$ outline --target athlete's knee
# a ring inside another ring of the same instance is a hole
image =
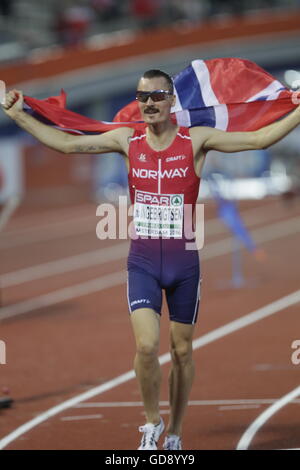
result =
[[[173,363],[181,365],[189,364],[192,360],[192,346],[191,342],[187,341],[180,341],[178,342],[173,342],[171,345],[171,355]]]
[[[153,341],[149,339],[145,338],[146,339],[141,339],[137,341],[137,354],[142,358],[145,360],[150,360],[156,357],[157,357],[158,353],[159,346],[157,341]]]

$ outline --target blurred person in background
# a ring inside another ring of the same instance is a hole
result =
[[[250,7],[244,0],[209,0],[208,16],[220,15],[228,15],[239,16],[243,15],[244,11]]]
[[[174,19],[178,19],[186,20],[191,23],[200,22],[206,14],[207,8],[208,8],[207,4],[208,0],[188,0],[184,1],[180,0],[172,0],[169,2],[171,11],[170,10],[171,15]]]
[[[91,7],[82,2],[74,2],[70,1],[66,7],[58,11],[56,21],[55,29],[58,35],[58,39],[60,43],[66,46],[73,46],[82,44],[87,35],[90,30],[94,17],[94,13]]]
[[[120,7],[120,5],[117,0],[91,0],[91,6],[95,12],[98,18],[102,21],[110,21],[119,18],[121,14]]]
[[[13,11],[13,6],[14,0],[0,0],[0,15],[7,17],[11,16],[11,15]]]
[[[155,27],[159,23],[160,17],[159,19],[160,9],[160,0],[131,0],[131,9],[134,16],[138,24],[141,29],[147,29]]]

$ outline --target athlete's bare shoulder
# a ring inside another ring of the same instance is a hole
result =
[[[121,127],[115,130],[116,136],[118,138],[120,145],[123,150],[123,152],[127,157],[128,153],[129,145],[132,137],[134,133],[134,128],[128,127]]]
[[[122,137],[130,139],[130,137],[132,137],[134,133],[134,128],[132,127],[127,127],[123,126],[125,127],[120,127],[115,130],[115,132],[116,132]]]
[[[204,149],[204,144],[206,137],[206,127],[202,126],[198,126],[189,129],[189,131],[192,143],[194,159],[194,167],[196,173],[200,178],[205,159],[206,153]]]
[[[194,154],[198,154],[200,150],[201,151],[205,141],[207,137],[207,133],[208,133],[210,128],[206,126],[195,126],[197,127],[193,127],[189,130],[192,141],[194,152]]]

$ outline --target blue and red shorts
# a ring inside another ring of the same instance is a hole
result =
[[[127,263],[128,273],[128,283],[127,288],[129,309],[130,313],[140,308],[150,308],[161,315],[162,301],[162,292],[164,289],[169,311],[170,320],[187,324],[196,324],[199,307],[201,278],[198,250],[186,250],[184,239],[140,239],[132,241]]]

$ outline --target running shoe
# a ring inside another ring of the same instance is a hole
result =
[[[182,450],[182,444],[181,439],[179,436],[175,435],[170,435],[166,436],[163,446],[163,449],[166,450]]]
[[[137,450],[157,450],[157,442],[161,434],[163,433],[164,429],[164,423],[162,419],[160,417],[160,421],[161,422],[156,425],[152,423],[147,423],[143,426],[140,426],[139,429],[140,432],[144,433],[141,442],[140,446]]]

